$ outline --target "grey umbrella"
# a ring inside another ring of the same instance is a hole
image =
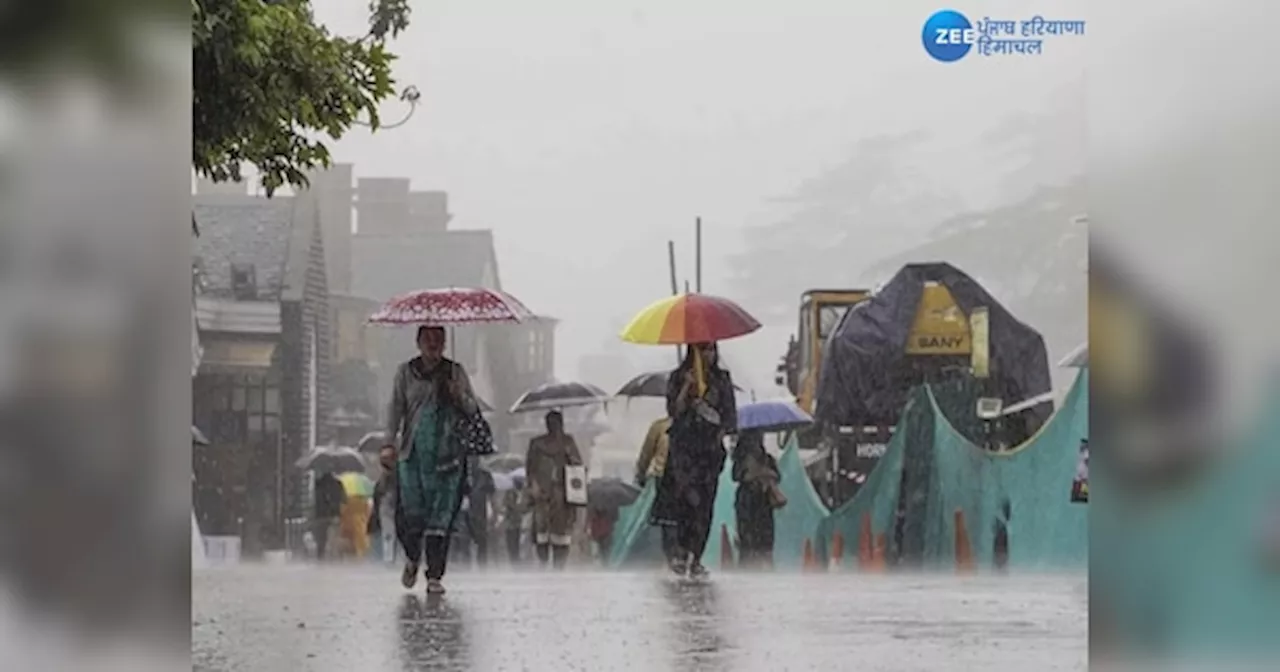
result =
[[[629,381],[619,389],[615,396],[628,397],[666,397],[668,380],[671,371],[664,371],[650,372],[639,375]]]
[[[510,473],[524,466],[524,460],[523,456],[513,453],[502,453],[488,458],[482,459],[481,463],[484,468],[495,473]]]
[[[309,454],[305,455],[295,463],[298,468],[323,473],[365,472],[366,464],[360,453],[356,449],[344,446],[317,446]]]
[[[642,397],[665,398],[667,393],[668,378],[673,371],[667,370],[646,373],[636,376],[621,387],[615,395],[621,397]],[[734,389],[738,391],[744,390],[735,383]]]
[[[528,391],[519,398],[510,409],[510,413],[519,413],[603,404],[607,403],[611,397],[603,389],[587,383],[573,382],[564,383],[551,382]]]
[[[363,453],[369,452],[374,453],[378,452],[383,446],[388,444],[387,435],[385,431],[375,431],[365,434],[357,443],[357,451]]]

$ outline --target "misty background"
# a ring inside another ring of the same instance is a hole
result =
[[[335,161],[354,163],[358,177],[410,177],[415,189],[447,190],[456,227],[493,230],[504,287],[538,312],[558,317],[556,375],[616,389],[629,374],[673,364],[671,350],[623,344],[616,335],[636,310],[670,292],[665,241],[675,239],[680,279],[693,282],[694,217],[704,218],[703,290],[737,299],[767,325],[759,332],[723,348],[737,380],[763,397],[779,395],[772,373],[797,320],[799,293],[812,287],[874,287],[908,261],[950,261],[982,283],[1018,317],[1044,333],[1053,363],[1085,338],[1085,226],[1071,221],[1084,213],[1084,39],[1048,39],[1042,56],[1013,58],[970,56],[950,65],[933,61],[921,46],[921,27],[937,4],[915,0],[860,6],[839,2],[748,3],[723,1],[586,3],[554,0],[533,6],[511,0],[439,0],[414,4],[411,29],[396,41],[398,86],[418,86],[423,100],[407,125],[378,133],[356,130],[332,147]],[[971,17],[1082,19],[1077,5],[1064,2],[1010,2],[955,8]],[[359,34],[368,15],[363,2],[316,0],[317,17],[337,33]],[[391,101],[384,110],[385,122],[398,120],[406,106]]]

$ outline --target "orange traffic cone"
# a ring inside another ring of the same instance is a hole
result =
[[[721,538],[721,565],[722,569],[728,569],[734,567],[734,556],[732,542],[726,525],[722,523]]]
[[[957,571],[961,573],[971,573],[974,569],[974,563],[972,555],[972,549],[963,511],[957,507],[954,515],[955,539],[955,556]]]
[[[858,542],[858,561],[861,568],[866,569],[870,568],[872,561],[872,531],[871,518],[869,513],[863,513],[861,520]]]
[[[830,568],[834,570],[838,570],[843,560],[844,546],[844,538],[841,532],[837,531],[833,534],[832,541],[832,545],[830,557]]]
[[[811,539],[807,538],[806,537],[803,548],[803,568],[807,571],[814,571],[817,567],[817,563]]]

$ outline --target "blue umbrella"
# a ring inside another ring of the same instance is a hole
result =
[[[788,431],[805,427],[813,423],[813,418],[793,402],[785,400],[769,400],[745,404],[738,407],[738,431],[754,430],[766,433]]]

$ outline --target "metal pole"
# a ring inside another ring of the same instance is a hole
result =
[[[668,240],[669,275],[672,294],[674,296],[679,294],[676,266],[676,261],[674,241]],[[683,360],[683,353],[679,345],[676,346],[677,362],[677,367]]]
[[[701,218],[697,217],[695,223],[695,287],[697,292],[702,293],[702,225]]]
[[[669,271],[671,290],[673,296],[679,293],[677,280],[676,263],[674,241],[668,240]]]

